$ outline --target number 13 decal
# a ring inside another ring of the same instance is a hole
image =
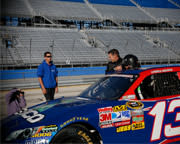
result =
[[[160,140],[161,136],[162,128],[165,115],[166,105],[166,101],[160,101],[162,102],[157,102],[155,105],[148,114],[154,117],[154,122],[151,137],[151,141],[153,141]],[[165,124],[164,129],[164,135],[167,137],[171,137],[180,135],[180,126],[172,127],[172,125],[170,122],[169,124]],[[180,108],[180,99],[178,99],[170,101],[167,113],[172,113],[174,112],[176,108]],[[180,121],[180,112],[178,112],[176,113],[175,122],[176,122]]]

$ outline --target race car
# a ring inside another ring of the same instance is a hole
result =
[[[34,106],[21,113],[18,113],[6,118],[1,121],[1,139],[3,143],[20,143],[31,144],[40,143],[44,144],[49,143],[76,143],[80,144],[111,143],[165,143],[180,142],[180,66],[169,66],[167,67],[159,67],[124,71],[120,73],[105,75],[79,95],[75,97],[61,97],[61,98]]]

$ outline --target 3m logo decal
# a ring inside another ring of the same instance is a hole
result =
[[[111,126],[113,126],[112,123],[112,107],[104,107],[106,108],[102,108],[98,109],[99,115],[99,123],[101,128],[113,127]]]
[[[107,122],[112,120],[112,116],[111,113],[103,113],[99,115],[100,119],[100,122]]]

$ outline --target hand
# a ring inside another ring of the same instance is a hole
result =
[[[24,96],[24,91],[20,90],[20,96],[19,94],[20,97]]]
[[[56,87],[55,90],[56,93],[58,93],[58,87]]]
[[[43,95],[44,94],[48,93],[47,92],[45,88],[42,88]]]
[[[116,71],[122,71],[122,66],[117,66],[113,69]]]

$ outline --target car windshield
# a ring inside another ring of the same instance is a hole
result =
[[[91,98],[93,98],[105,100],[115,100],[121,97],[124,93],[131,85],[134,81],[135,77],[132,75],[119,75],[117,76],[107,76],[102,78],[94,84],[88,88],[80,94],[80,97]]]

